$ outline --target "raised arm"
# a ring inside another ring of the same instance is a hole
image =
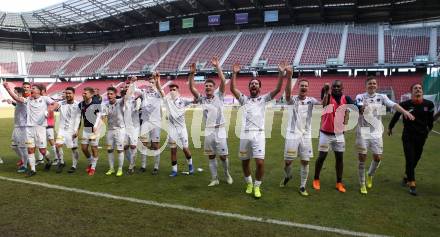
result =
[[[22,97],[20,97],[13,92],[9,84],[10,83],[4,82],[3,85],[6,90],[13,100],[19,103],[23,103],[25,99]]]
[[[225,77],[219,63],[218,57],[213,57],[212,61],[211,59],[211,64],[216,68],[218,75],[218,76],[220,79],[219,91],[223,96],[225,93],[225,86],[226,82]]]
[[[273,98],[278,94],[281,90],[284,74],[286,70],[287,66],[285,62],[282,62],[278,67],[279,71],[278,80],[276,87],[273,91],[270,92],[270,97]]]
[[[330,102],[330,86],[326,83],[323,87],[324,95],[322,99],[322,103],[323,107],[327,106]]]
[[[165,97],[165,94],[163,90],[162,89],[160,79],[160,74],[157,70],[154,74],[153,72],[153,76],[155,80],[157,90],[158,90],[161,96],[161,97]]]
[[[236,99],[239,99],[241,92],[237,89],[236,84],[236,79],[237,75],[240,70],[240,65],[237,63],[236,62],[233,66],[232,71],[231,85],[230,88],[232,93]]]
[[[292,84],[291,84],[293,73],[293,67],[287,67],[286,70],[287,78],[287,82],[285,90],[285,98],[287,103],[291,101],[291,96]]]
[[[194,85],[194,79],[196,72],[196,64],[194,63],[193,62],[190,66],[190,71],[188,79],[189,83],[189,88],[195,99],[198,99],[200,96],[200,94],[197,90]]]

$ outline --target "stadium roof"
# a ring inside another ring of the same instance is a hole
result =
[[[344,22],[381,21],[402,21],[415,19],[440,18],[440,1],[436,0],[239,0],[110,0],[69,0],[58,4],[30,12],[18,13],[12,13],[0,12],[0,28],[6,29],[10,28],[34,32],[71,32],[114,31],[150,23],[156,23],[164,19],[177,18],[188,16],[206,16],[210,14],[232,14],[238,11],[247,11],[259,14],[264,10],[280,9],[280,19],[287,19],[292,23],[301,23],[335,22],[340,21]]]
[[[117,22],[123,13],[131,11],[137,11],[142,16],[144,15],[139,10],[159,5],[166,5],[176,0],[69,0],[58,4],[32,12],[16,13],[0,12],[0,26],[6,27],[27,28],[31,29],[36,28],[59,28],[69,26],[76,26],[87,23],[96,22],[99,20],[107,18],[114,18]]]

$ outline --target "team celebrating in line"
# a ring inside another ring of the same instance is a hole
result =
[[[171,177],[178,176],[177,157],[177,147],[183,151],[188,167],[187,176],[195,173],[184,114],[188,106],[198,104],[203,109],[204,153],[207,157],[211,178],[208,187],[220,185],[217,165],[219,160],[223,168],[224,179],[227,184],[232,184],[224,109],[224,99],[227,83],[218,59],[214,57],[211,62],[218,74],[220,85],[210,78],[205,80],[203,94],[196,89],[194,78],[197,71],[196,64],[191,64],[188,81],[190,91],[194,98],[190,100],[180,96],[178,84],[168,83],[169,93],[163,91],[159,72],[154,72],[149,79],[145,89],[136,88],[136,76],[130,76],[120,90],[112,86],[107,89],[107,100],[103,101],[93,88],[87,87],[82,91],[83,102],[75,101],[75,87],[64,88],[63,100],[56,101],[47,96],[44,86],[25,82],[21,87],[12,88],[6,81],[4,87],[12,98],[9,102],[15,106],[12,148],[20,159],[18,163],[18,173],[25,173],[28,177],[36,175],[36,165],[45,160],[44,170],[49,170],[56,161],[56,172],[60,174],[65,166],[63,146],[72,151],[72,164],[67,173],[75,173],[78,168],[79,154],[79,132],[82,124],[81,149],[88,161],[87,174],[94,176],[99,156],[98,149],[100,137],[106,133],[106,146],[109,168],[105,175],[123,176],[124,161],[129,162],[127,174],[134,174],[138,150],[141,154],[141,165],[138,172],[146,172],[148,155],[154,158],[152,175],[158,175],[161,154],[160,141],[162,126],[162,104],[166,110],[168,146],[171,152]],[[256,76],[250,80],[248,86],[249,91],[246,95],[238,89],[236,80],[241,68],[239,64],[233,64],[230,91],[240,104],[241,124],[239,152],[245,183],[245,193],[258,198],[262,197],[261,187],[265,171],[265,120],[267,104],[279,94],[286,79],[285,98],[288,117],[284,149],[284,176],[281,180],[280,187],[286,187],[293,176],[292,172],[293,160],[300,158],[300,195],[308,197],[307,186],[310,160],[313,156],[312,135],[312,114],[315,105],[323,105],[320,129],[318,151],[312,188],[321,190],[320,175],[327,154],[331,150],[335,153],[336,189],[342,193],[346,192],[343,177],[343,158],[346,147],[344,133],[351,112],[359,111],[355,142],[358,155],[359,192],[365,195],[373,186],[373,178],[381,163],[383,151],[383,127],[381,119],[387,108],[397,111],[388,128],[388,135],[402,114],[405,128],[402,137],[406,161],[406,174],[402,182],[412,195],[417,195],[414,170],[421,156],[428,133],[433,128],[434,106],[432,102],[423,99],[423,85],[415,84],[411,87],[412,99],[398,104],[390,100],[386,95],[377,93],[378,82],[373,76],[366,80],[366,92],[356,96],[355,101],[343,94],[343,83],[338,80],[324,86],[321,101],[308,96],[309,84],[307,80],[298,80],[298,93],[292,96],[293,67],[282,62],[278,67],[279,72],[276,86],[269,93],[261,95],[262,82]],[[59,112],[57,133],[54,137],[54,112]],[[367,172],[366,163],[368,149],[374,155]],[[50,159],[47,150],[47,140],[52,147],[55,159]],[[255,160],[256,168],[253,181],[250,161]],[[42,159],[36,159],[36,150],[41,154]],[[118,160],[115,169],[115,155]]]

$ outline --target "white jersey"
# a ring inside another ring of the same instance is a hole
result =
[[[150,89],[152,90],[142,90],[141,93],[142,97],[141,112],[141,117],[143,121],[147,121],[151,123],[158,124],[160,127],[161,118],[162,114],[161,113],[161,101],[162,101],[160,93],[155,90]]]
[[[223,103],[224,98],[222,93],[218,91],[217,91],[212,98],[208,98],[205,96],[200,96],[196,99],[196,103],[198,103],[202,105],[203,113],[203,119],[206,128],[217,128],[224,125],[225,124],[224,111],[224,101]]]
[[[264,131],[265,117],[266,103],[272,100],[270,93],[264,95],[253,98],[248,97],[242,94],[239,99],[239,102],[243,107],[242,130],[247,131]]]
[[[36,126],[40,126],[47,127],[47,118],[48,106],[54,103],[54,99],[53,101],[50,97],[44,96],[39,96],[41,97],[35,99],[31,97],[25,99],[23,104],[26,106],[27,116],[27,126],[32,127]]]
[[[27,109],[24,103],[16,103],[15,109],[14,112],[14,127],[25,127],[27,123]]]
[[[117,99],[115,103],[113,104],[112,104],[108,101],[102,103],[102,106],[101,115],[107,116],[108,124],[108,129],[112,129],[112,130],[120,128],[125,128],[124,117],[124,101],[121,99]]]
[[[311,124],[312,118],[313,106],[320,103],[313,97],[307,97],[303,100],[300,99],[299,96],[295,96],[287,103],[289,104],[288,108],[289,118],[287,132],[300,136],[305,136],[303,137],[311,138]]]
[[[177,128],[184,128],[186,127],[185,118],[185,110],[188,105],[192,104],[193,100],[188,100],[181,97],[175,98],[177,99],[172,99],[169,95],[165,98],[165,102],[168,112],[170,125],[171,125]]]
[[[138,104],[138,99],[133,96],[130,96],[127,100],[125,105],[125,109],[126,113],[124,113],[124,118],[125,124],[127,128],[139,128],[140,126],[140,120]]]
[[[69,104],[66,100],[59,102],[59,108],[58,106],[57,111],[59,111],[59,129],[61,129],[65,131],[77,131],[78,129],[81,118],[81,111],[79,108],[79,102],[75,101],[72,102],[74,103]]]
[[[385,94],[381,94],[377,93],[371,95],[366,93],[356,95],[356,104],[359,106],[365,106],[365,110],[363,114],[359,116],[357,131],[358,135],[364,135],[382,137],[383,129],[383,125],[381,121],[382,116],[386,114],[386,107],[390,108],[395,107],[396,103],[389,99]]]

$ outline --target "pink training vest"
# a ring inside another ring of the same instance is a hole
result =
[[[341,110],[337,111],[338,108],[343,105],[347,103],[345,94],[344,96],[343,94],[341,98],[340,104],[337,103],[333,96],[330,96],[330,103],[324,109],[322,113],[321,120],[321,130],[327,133],[331,133],[335,134],[337,133],[341,133],[344,131],[344,127],[343,123],[345,114],[345,110]],[[336,111],[338,112],[336,115]],[[335,126],[336,124],[336,128],[335,130]]]

